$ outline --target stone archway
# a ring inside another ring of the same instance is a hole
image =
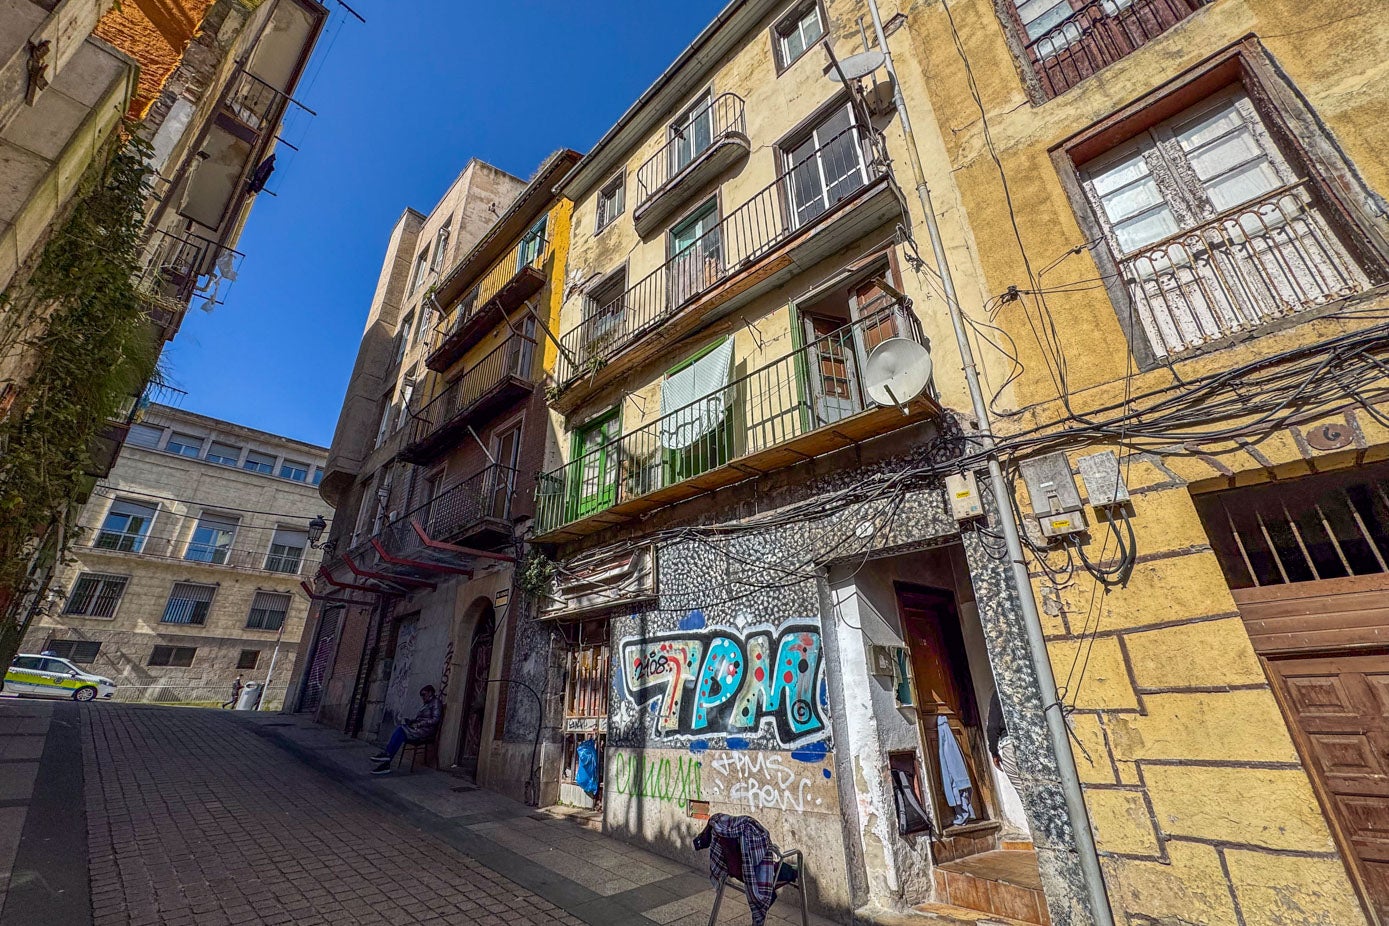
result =
[[[488,680],[491,666],[495,632],[495,610],[490,600],[481,599],[468,609],[474,618],[471,622],[473,629],[466,659],[461,662],[466,669],[459,681],[462,693],[458,729],[458,747],[455,765],[470,777],[476,778],[478,766],[484,740],[485,717],[490,691]]]

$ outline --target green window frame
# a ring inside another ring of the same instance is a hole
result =
[[[619,469],[619,453],[618,440],[621,435],[620,406],[616,406],[574,429],[572,433],[571,459],[573,468],[569,502],[570,513],[566,521],[573,521],[612,506],[617,500]]]
[[[723,425],[701,436],[691,446],[678,450],[662,450],[663,485],[668,486],[693,477],[728,463],[735,456],[732,451],[734,442],[736,409],[731,402],[730,407],[725,411]],[[663,380],[690,367],[723,345],[727,339],[726,335],[710,343],[685,360],[666,371]]]
[[[540,257],[543,251],[548,215],[544,215],[523,236],[518,247],[518,260],[516,269],[518,273]]]

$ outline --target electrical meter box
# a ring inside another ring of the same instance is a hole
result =
[[[1083,512],[1083,505],[1065,452],[1055,453],[1023,461],[1018,465],[1025,485],[1042,534],[1050,539],[1085,531],[1088,525]]]
[[[1130,497],[1122,475],[1121,466],[1116,454],[1112,451],[1104,451],[1077,458],[1077,465],[1091,505],[1097,507],[1111,507],[1128,501]]]
[[[961,522],[984,515],[976,478],[973,472],[967,470],[961,473],[947,475],[944,480],[946,492],[949,498],[952,514],[957,522]]]

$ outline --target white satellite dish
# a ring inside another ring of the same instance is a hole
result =
[[[932,373],[932,362],[929,350],[915,340],[902,337],[892,337],[878,344],[870,353],[865,364],[865,387],[870,398],[880,405],[900,407],[906,414],[906,405],[926,389]]]
[[[833,82],[840,83],[840,71],[847,80],[855,80],[866,76],[874,72],[885,64],[885,55],[879,50],[872,50],[850,56],[839,61],[839,67],[836,71],[832,64],[827,75]]]

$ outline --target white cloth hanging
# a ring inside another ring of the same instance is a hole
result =
[[[705,356],[666,378],[662,383],[660,437],[661,446],[667,450],[682,450],[720,424],[726,413],[731,391],[729,387],[734,338],[729,337]]]
[[[972,816],[971,797],[972,786],[964,756],[945,715],[937,715],[938,751],[942,789],[947,801],[956,811],[954,825],[960,825]]]

